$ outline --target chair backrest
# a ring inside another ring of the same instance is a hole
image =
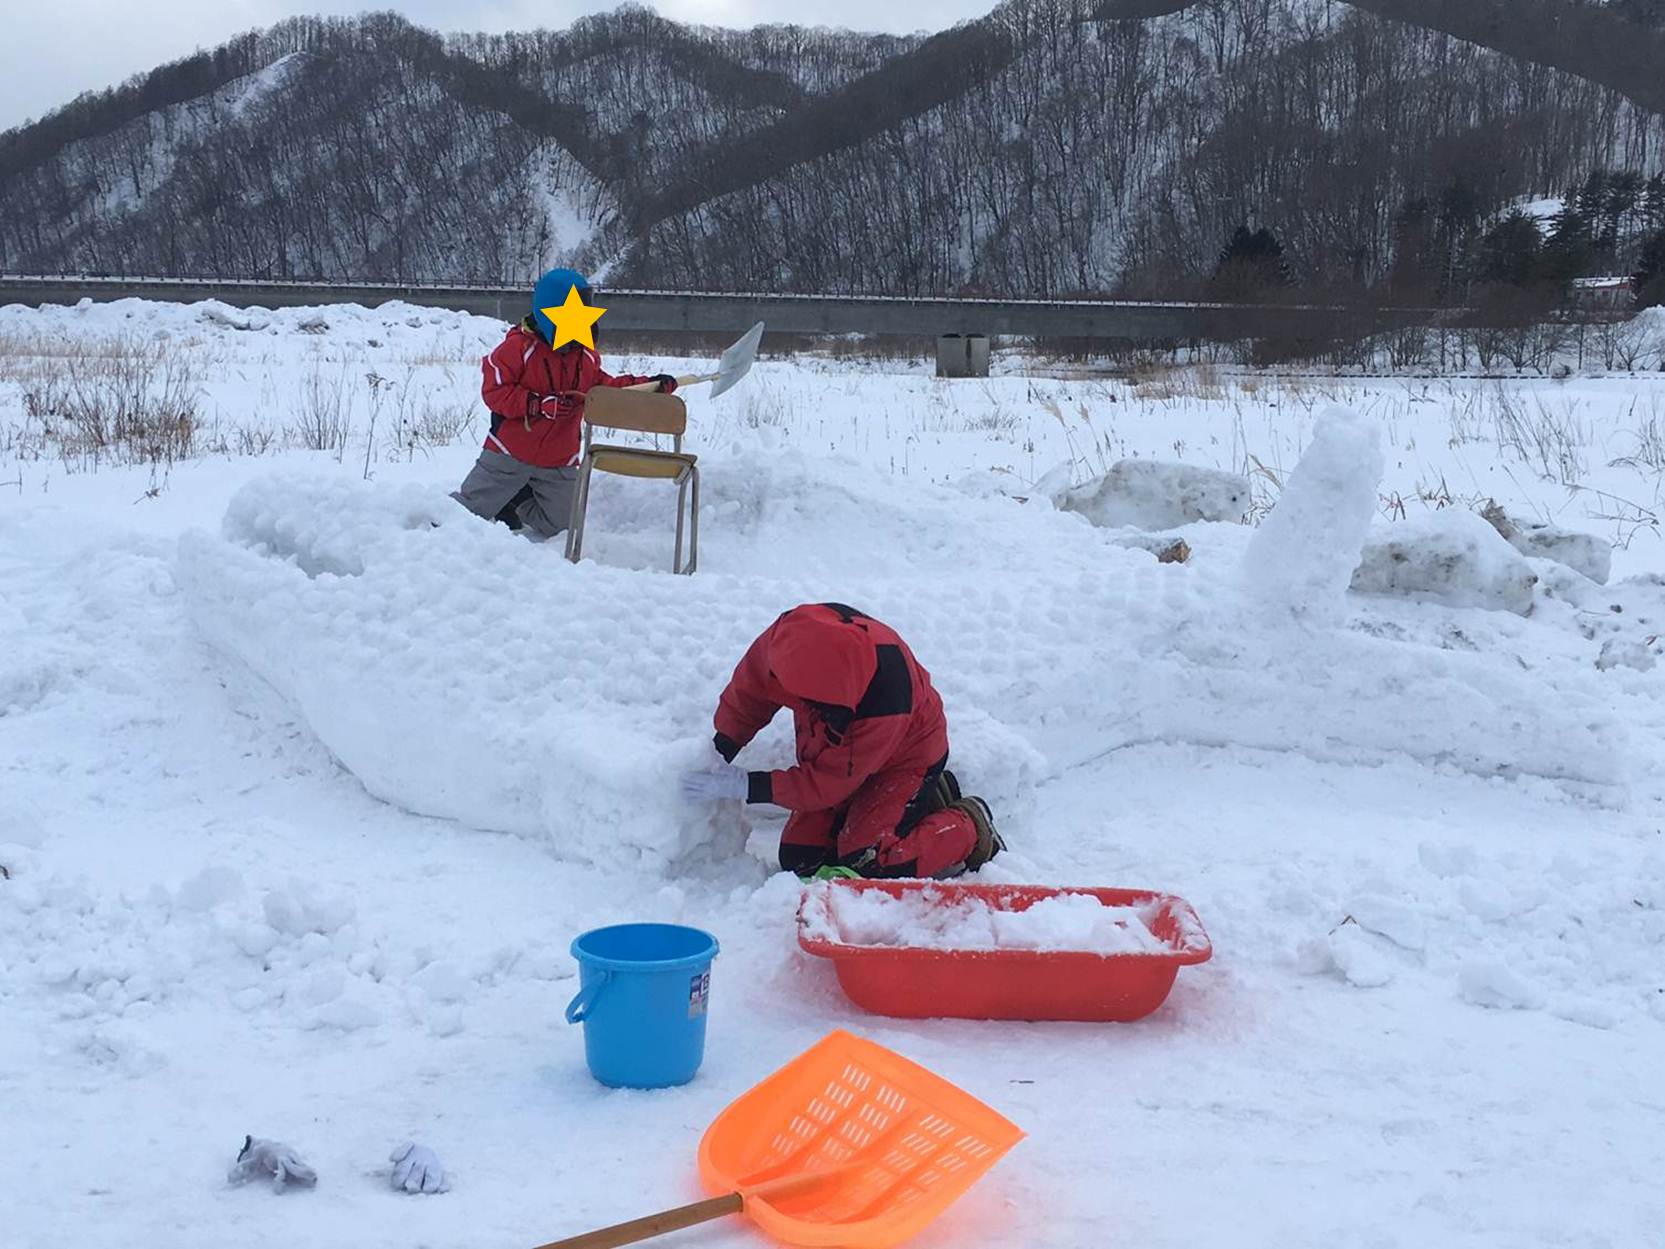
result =
[[[588,425],[603,428],[682,437],[687,425],[687,412],[685,402],[678,396],[659,393],[598,386],[587,392],[584,410],[584,419]]]

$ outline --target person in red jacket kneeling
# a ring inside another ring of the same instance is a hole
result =
[[[926,672],[894,629],[842,604],[814,604],[788,610],[750,646],[720,698],[715,717],[715,746],[725,763],[685,774],[681,788],[689,802],[736,798],[790,809],[780,848],[781,868],[805,875],[944,878],[979,868],[1003,848],[984,800],[960,795],[957,783],[946,767],[949,745],[942,703]],[[794,711],[797,766],[779,771],[745,771],[733,765],[734,758],[783,706]]]
[[[478,460],[453,497],[477,515],[547,539],[568,529],[580,455],[583,394],[597,386],[621,387],[656,381],[660,392],[670,393],[676,386],[674,376],[610,375],[602,369],[599,353],[574,341],[552,349],[553,325],[542,309],[561,306],[573,290],[587,304],[591,293],[587,280],[572,270],[555,268],[542,276],[533,290],[530,315],[509,331],[502,344],[482,360],[482,395],[491,414],[490,429]]]

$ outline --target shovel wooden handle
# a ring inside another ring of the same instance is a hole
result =
[[[676,383],[678,388],[685,387],[689,385],[719,380],[720,373],[701,374],[676,376]],[[659,384],[656,380],[626,386],[620,389],[640,391],[651,391],[656,390]]]
[[[737,1192],[662,1212],[538,1247],[541,1249],[615,1249],[744,1211],[744,1197]]]
[[[735,1192],[541,1246],[537,1249],[615,1249],[744,1211],[745,1195]],[[823,1170],[775,1178],[762,1183],[746,1183],[746,1191],[753,1196],[779,1198],[795,1195],[847,1174],[861,1165],[856,1161]]]

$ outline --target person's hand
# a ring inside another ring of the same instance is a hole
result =
[[[677,382],[675,376],[668,374],[659,374],[650,379],[659,383],[658,393],[671,394],[677,389]]]
[[[440,1194],[450,1190],[450,1182],[436,1154],[430,1148],[407,1141],[392,1152],[389,1159],[394,1165],[390,1177],[391,1187],[411,1194]]]
[[[565,392],[546,396],[540,401],[540,412],[544,417],[552,419],[569,419],[577,417],[582,411],[584,399],[582,394],[575,392]]]
[[[275,1192],[281,1192],[290,1183],[305,1187],[315,1186],[317,1182],[316,1172],[302,1161],[291,1147],[276,1141],[246,1136],[244,1144],[228,1174],[228,1182],[239,1184],[258,1178],[270,1178]]]
[[[749,780],[747,771],[729,764],[691,771],[684,774],[680,782],[680,790],[683,800],[689,803],[714,802],[746,798],[749,790]]]

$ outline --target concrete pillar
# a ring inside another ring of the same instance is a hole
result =
[[[969,375],[970,362],[967,341],[964,336],[956,333],[939,335],[937,342],[936,375],[943,378],[961,378]]]
[[[946,378],[967,378],[988,377],[990,372],[990,343],[987,335],[950,333],[939,336],[937,343],[937,359],[936,376]]]

